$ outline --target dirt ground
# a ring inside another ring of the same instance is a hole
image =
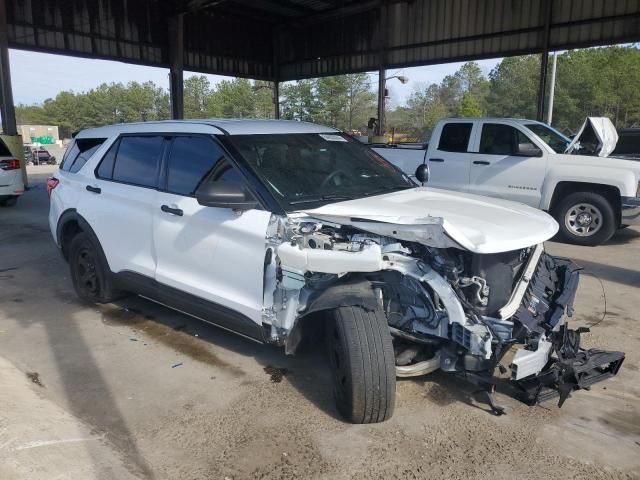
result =
[[[319,348],[296,357],[286,357],[280,349],[258,345],[137,297],[99,308],[80,303],[73,292],[68,271],[51,238],[47,223],[48,205],[44,182],[54,167],[29,167],[33,188],[12,209],[0,209],[0,479],[242,479],[246,478],[411,479],[416,478],[477,479],[623,479],[640,478],[640,299],[640,228],[621,230],[605,247],[585,248],[549,243],[546,247],[553,253],[571,257],[585,268],[572,325],[595,325],[587,343],[628,353],[618,377],[574,395],[560,410],[553,401],[531,408],[501,394],[497,398],[507,409],[506,416],[496,417],[472,398],[473,387],[439,372],[421,379],[398,381],[396,413],[389,422],[373,425],[349,425],[340,419],[332,401],[330,379]],[[607,315],[603,318],[605,292]]]

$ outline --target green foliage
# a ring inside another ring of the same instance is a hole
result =
[[[282,118],[309,121],[336,127],[348,131],[354,130],[365,131],[368,119],[376,115],[376,95],[371,89],[369,77],[366,73],[360,73],[339,76],[325,77],[317,79],[299,81],[285,84],[281,90]]]
[[[479,102],[475,96],[469,92],[465,92],[463,95],[459,105],[458,114],[459,117],[478,117],[482,115],[482,113]]]

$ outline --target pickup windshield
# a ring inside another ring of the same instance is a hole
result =
[[[548,126],[538,123],[529,123],[524,125],[535,134],[554,150],[557,153],[564,153],[571,142],[571,140],[556,130]]]
[[[228,138],[257,175],[272,193],[285,211],[292,211],[304,208],[314,208],[327,203],[365,197],[416,187],[408,177],[380,156],[365,146],[343,134],[334,133],[306,134],[279,134],[233,135]]]

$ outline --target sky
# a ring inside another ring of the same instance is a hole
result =
[[[96,87],[103,83],[120,82],[125,84],[131,81],[144,82],[149,80],[168,90],[168,69],[128,64],[114,61],[96,60],[18,50],[10,50],[10,63],[14,100],[15,104],[38,104],[64,90],[71,90],[75,92],[83,92]],[[402,105],[418,84],[439,83],[446,75],[453,74],[463,63],[452,63],[432,66],[389,70],[386,76],[405,75],[410,81],[404,85],[394,79],[387,82],[392,102],[397,105]],[[477,61],[486,75],[501,59]],[[231,78],[217,75],[207,75],[212,85],[222,80]],[[377,74],[370,74],[374,89],[377,82]],[[185,78],[194,74],[190,72],[185,72]]]

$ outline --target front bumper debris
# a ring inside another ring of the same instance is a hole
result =
[[[538,375],[521,380],[515,382],[521,392],[520,399],[531,406],[554,398],[559,397],[558,407],[561,407],[574,390],[587,389],[592,385],[614,376],[618,373],[626,355],[622,352],[593,349],[584,350],[580,346],[580,333],[588,332],[588,329],[571,330],[563,326],[557,336],[558,340],[554,342],[556,358],[550,359],[549,365]],[[568,343],[567,338],[572,338]]]
[[[587,388],[596,383],[617,375],[626,355],[622,352],[593,349],[584,349],[580,346],[581,334],[588,332],[589,328],[570,329],[560,321],[565,314],[571,316],[573,309],[573,302],[578,286],[580,268],[569,260],[543,254],[516,317],[522,328],[519,334],[532,338],[540,337],[551,343],[550,354],[544,368],[537,374],[513,381],[520,392],[519,398],[526,403],[533,405],[559,396],[560,408],[573,391]]]

